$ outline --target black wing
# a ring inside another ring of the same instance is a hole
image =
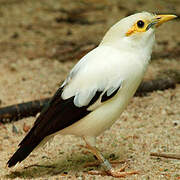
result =
[[[74,97],[72,97],[66,100],[61,99],[62,89],[61,87],[56,93],[50,102],[46,105],[37,119],[34,124],[34,125],[30,131],[21,142],[19,145],[19,148],[11,158],[8,162],[8,167],[14,166],[17,162],[20,162],[25,159],[42,140],[46,137],[71,125],[85,116],[91,112],[87,110],[87,107],[95,102],[99,97],[102,92],[97,92],[93,98],[92,99],[88,106],[85,106],[80,108],[75,106],[73,102]]]
[[[76,107],[73,102],[74,98],[74,97],[64,100],[61,97],[61,93],[62,95],[63,88],[60,88],[56,93],[54,96],[42,111],[41,113],[35,122],[34,125],[30,131],[21,142],[19,145],[19,148],[14,154],[8,162],[8,167],[14,166],[17,162],[20,162],[24,160],[40,143],[44,138],[61,130],[71,125],[84,117],[91,112],[87,110],[90,105],[91,105],[101,96],[102,92],[97,91],[96,93],[87,106],[80,107]],[[103,95],[102,100],[103,102],[114,96],[117,92],[119,88],[111,95],[108,97],[107,95]]]

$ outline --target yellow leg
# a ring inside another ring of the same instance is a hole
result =
[[[107,159],[104,158],[104,157],[99,151],[96,147],[91,146],[89,142],[86,141],[86,138],[82,138],[85,140],[87,147],[97,158],[98,159],[105,170],[105,172],[97,171],[92,171],[88,172],[89,174],[96,175],[108,175],[119,178],[120,177],[124,177],[128,175],[137,174],[139,173],[136,171],[127,172],[123,172],[127,166],[128,165],[125,165],[117,171],[115,171]]]

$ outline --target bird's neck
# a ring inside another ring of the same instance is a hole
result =
[[[113,41],[106,41],[106,39],[102,39],[104,40],[100,43],[100,46],[104,45],[105,46],[109,46],[114,48],[120,51],[121,52],[127,52],[133,55],[133,53],[136,57],[139,56],[141,60],[140,60],[143,65],[147,65],[149,62],[151,57],[153,46],[155,41],[155,37],[154,36],[150,36],[152,37],[148,39],[144,39],[139,41],[132,41],[126,38],[117,40],[112,42]]]

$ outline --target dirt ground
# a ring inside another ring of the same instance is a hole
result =
[[[147,1],[141,0],[136,1],[116,0],[109,1],[107,0],[78,0],[74,1],[68,0],[33,0],[29,1],[21,0],[0,0],[0,107],[28,101],[52,96],[66,76],[68,72],[78,60],[82,56],[91,49],[97,46],[104,34],[111,25],[123,17],[138,11],[147,11],[155,13],[171,13],[180,15],[180,0],[175,0],[168,1],[162,0],[158,1],[152,0]],[[127,108],[112,127],[97,138],[97,146],[107,158],[115,160],[126,160],[128,164],[126,171],[137,170],[140,174],[129,176],[123,179],[149,180],[168,179],[180,180],[180,160],[176,160],[163,158],[151,157],[150,152],[180,153],[180,86],[178,83],[175,89],[170,89],[163,91],[157,91],[149,94],[143,97],[134,97]],[[94,162],[95,160],[92,154],[87,151],[82,145],[84,145],[83,141],[79,138],[71,136],[56,136],[50,144],[33,152],[30,156],[17,167],[13,169],[6,168],[6,163],[17,148],[18,144],[26,134],[23,129],[24,124],[27,126],[31,126],[36,118],[31,117],[13,123],[5,124],[0,124],[0,179],[103,179],[113,179],[112,177],[106,176],[98,176],[88,175],[88,170],[100,170],[100,167],[85,167],[88,162]],[[180,72],[180,35],[179,31],[180,27],[179,19],[164,25],[157,30],[156,37],[157,40],[152,57],[152,61],[146,74],[144,79],[155,79],[163,70],[174,69]],[[120,168],[124,164],[118,164],[115,168]]]

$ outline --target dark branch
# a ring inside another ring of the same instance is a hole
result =
[[[176,84],[176,83],[173,79],[169,78],[164,78],[166,79],[158,79],[147,81],[142,82],[136,92],[135,96],[141,96],[145,95],[150,92],[152,92],[158,90],[163,90],[171,88],[175,88]]]
[[[37,113],[41,111],[45,104],[49,103],[47,102],[52,98],[46,98],[44,99],[31,101],[29,102],[18,104],[13,105],[1,108],[0,109],[0,121],[1,123],[5,123],[13,121],[16,121],[23,118],[32,116],[36,116]],[[177,82],[170,78],[167,78],[163,79],[158,79],[142,82],[137,91],[135,95],[136,96],[141,96],[145,95],[150,92],[158,90],[164,90],[170,88],[175,88],[175,83]]]
[[[5,123],[13,121],[16,121],[23,118],[27,117],[34,116],[39,112],[40,112],[45,104],[47,104],[50,99],[51,98],[46,98],[44,99],[31,101],[29,102],[18,104],[13,105],[1,108],[0,109],[0,121],[1,123]]]
[[[150,155],[151,156],[161,157],[166,158],[176,159],[180,160],[180,154],[168,153],[163,153],[151,152]]]

